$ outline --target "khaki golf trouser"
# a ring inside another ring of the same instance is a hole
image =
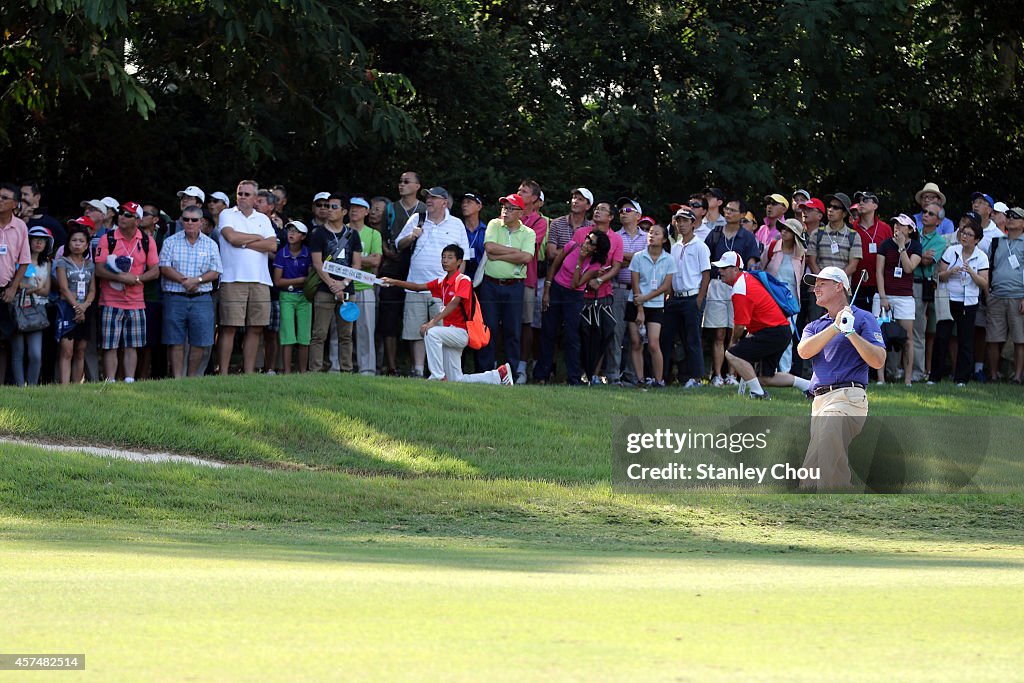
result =
[[[353,324],[343,320],[338,316],[337,309],[339,303],[332,293],[318,291],[315,296],[309,358],[309,370],[313,372],[320,372],[324,365],[324,350],[329,334],[332,319],[336,321],[338,331],[339,361],[340,370],[349,373],[352,369],[352,357],[353,347],[352,342]]]
[[[820,477],[817,481],[809,479],[800,481],[800,489],[821,491],[849,489],[851,485],[851,471],[849,466],[848,451],[850,444],[863,428],[868,412],[868,403],[865,389],[853,387],[846,387],[815,397],[812,408],[809,444],[803,464],[803,468],[820,468]]]

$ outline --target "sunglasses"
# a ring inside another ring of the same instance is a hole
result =
[[[180,222],[187,223],[200,222],[202,218],[194,217],[182,217]]]
[[[925,210],[922,212],[924,216],[925,215],[926,215],[934,217],[938,217],[939,214],[933,211],[929,210]]]
[[[315,208],[328,208],[329,204],[326,202],[317,202],[313,204]]]
[[[692,202],[688,204],[689,207],[694,208],[703,208],[703,204],[699,202]]]
[[[636,212],[635,208],[629,207],[623,207],[619,209],[620,214],[621,213],[627,213],[625,214]]]
[[[255,193],[249,192],[242,192],[238,191],[240,192],[236,192],[236,196],[241,197],[249,197],[254,196]]]
[[[342,204],[338,203],[334,203],[332,204],[327,204],[325,205],[327,209],[334,210],[338,210],[342,208]]]
[[[845,206],[841,205],[834,204],[830,204],[829,206],[828,204],[828,209],[833,210],[845,210]]]
[[[159,214],[154,213],[150,212],[144,212],[143,215],[145,217],[159,217]]]
[[[121,211],[119,214],[120,216],[128,218],[138,218],[138,217],[137,213],[129,211]]]

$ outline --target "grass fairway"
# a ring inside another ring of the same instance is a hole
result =
[[[85,652],[85,673],[35,676],[97,680],[551,680],[1009,680],[1024,667],[1024,624],[1019,607],[1024,588],[1024,520],[1021,495],[813,496],[771,495],[621,495],[609,489],[608,421],[594,415],[596,397],[606,414],[804,413],[807,403],[786,396],[765,406],[710,392],[698,397],[596,389],[457,387],[346,377],[256,378],[7,392],[0,408],[0,431],[7,435],[158,449],[259,466],[216,470],[176,464],[141,464],[0,444],[0,652]],[[968,403],[951,389],[927,392],[874,391],[873,413],[912,414],[928,406],[954,414],[982,405],[993,414],[1015,415],[1019,393],[1006,388],[971,388]],[[310,427],[301,437],[293,430],[300,418]]]

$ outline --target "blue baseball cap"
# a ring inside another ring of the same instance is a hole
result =
[[[370,210],[370,206],[366,199],[359,197],[352,197],[349,202],[350,206],[360,206]]]
[[[992,197],[986,193],[980,192],[975,192],[971,194],[970,199],[972,202],[978,198],[983,198],[990,206],[994,208],[995,203]]]

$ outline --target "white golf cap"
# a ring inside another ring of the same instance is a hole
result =
[[[285,225],[285,229],[294,227],[297,231],[303,234],[308,234],[308,228],[302,221],[294,220],[289,222]]]
[[[711,263],[711,265],[718,268],[735,267],[741,270],[743,269],[743,261],[741,255],[734,251],[726,251],[718,261]]]
[[[584,187],[580,187],[574,189],[571,194],[578,193],[582,195],[590,204],[592,206],[594,202],[594,196],[592,192],[588,189]]]
[[[837,267],[829,266],[821,269],[818,274],[806,274],[803,279],[804,283],[813,287],[816,281],[820,279],[833,281],[841,283],[848,294],[850,293],[850,281],[845,271]]]
[[[329,200],[331,195],[329,192],[319,192],[314,195],[313,201]]]
[[[180,198],[185,195],[198,199],[202,202],[205,202],[205,194],[203,190],[196,186],[188,186],[183,190],[178,192],[177,195]]]
[[[102,212],[106,211],[108,207],[100,200],[96,199],[88,200],[80,203],[81,208],[92,208]]]
[[[107,196],[99,201],[108,208],[112,210],[117,211],[121,204],[114,197]]]
[[[211,194],[211,200],[214,199],[221,201],[228,207],[230,207],[230,199],[224,192],[218,191]]]
[[[997,200],[993,207],[993,211],[999,213],[1005,213],[1009,210],[1009,206],[1003,202]]]

